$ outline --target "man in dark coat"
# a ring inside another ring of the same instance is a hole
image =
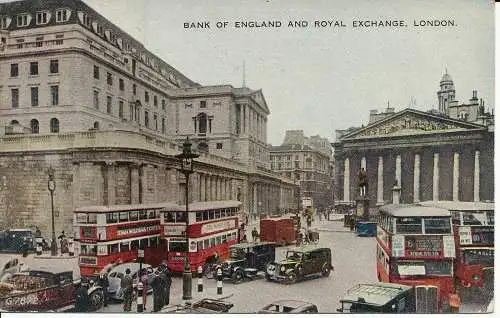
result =
[[[172,282],[172,280],[170,272],[169,272],[167,267],[166,266],[160,275],[161,278],[164,282],[164,305],[169,305],[170,301],[170,290]]]
[[[121,283],[121,287],[123,291],[123,305],[124,311],[129,312],[131,311],[133,294],[133,280],[130,274],[132,272],[131,271],[128,267],[125,272],[125,276],[122,278]]]
[[[160,268],[155,272],[155,276],[151,284],[153,291],[153,312],[157,312],[161,310],[161,309],[164,305],[164,285],[160,276]]]
[[[104,299],[104,307],[107,307],[108,305],[108,300],[109,296],[108,293],[109,281],[107,275],[107,273],[100,273],[100,274],[97,280],[97,284],[102,287],[103,291]]]
[[[90,301],[88,293],[88,287],[86,282],[82,282],[77,289],[76,294],[75,312],[88,312],[89,310],[89,305]]]

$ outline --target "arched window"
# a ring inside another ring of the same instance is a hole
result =
[[[58,133],[59,131],[59,120],[56,118],[52,118],[50,121],[50,132],[53,133]]]
[[[30,121],[31,133],[34,134],[38,134],[39,132],[39,121],[37,119],[33,119]]]
[[[97,122],[94,122],[93,127],[95,130],[99,130],[99,122],[95,121]]]
[[[19,125],[19,122],[16,120],[12,120],[10,123],[10,125]]]
[[[198,132],[203,134],[206,133],[207,133],[207,116],[205,113],[202,113],[198,114]]]

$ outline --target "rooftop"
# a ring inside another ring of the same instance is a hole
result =
[[[380,207],[380,212],[397,217],[451,217],[451,212],[445,209],[436,207],[428,206],[423,206],[419,204],[391,204]]]
[[[407,291],[413,287],[404,285],[388,283],[375,283],[373,284],[360,284],[355,286],[347,291],[347,294],[343,297],[341,301],[346,302],[364,303],[366,304],[378,306],[383,306],[392,300],[398,295]]]

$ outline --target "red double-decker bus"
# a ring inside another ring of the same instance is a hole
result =
[[[470,202],[442,201],[434,202],[430,201],[428,202],[422,202],[423,205],[443,208],[451,211],[456,248],[455,275],[457,287],[478,287],[483,288],[486,280],[493,279],[493,275],[488,272],[493,271],[494,261],[494,202]]]
[[[449,211],[444,209],[424,206],[417,204],[397,204],[380,207],[380,214],[377,229],[377,274],[379,281],[404,284],[416,286],[418,295],[425,299],[429,311],[434,312],[439,310],[443,301],[447,302],[449,295],[454,293],[454,281],[453,264],[455,256],[455,245],[452,230],[451,215]],[[432,304],[429,299],[436,299]]]
[[[106,265],[118,262],[127,262],[137,259],[139,249],[144,249],[144,262],[157,267],[167,256],[160,244],[160,211],[173,208],[178,209],[178,205],[167,203],[153,204],[117,205],[109,206],[90,206],[77,208],[74,212],[74,218],[75,240],[79,242],[79,263],[81,276],[92,276]]]
[[[237,201],[211,201],[207,202],[195,202],[189,204],[189,227],[187,230],[187,241],[186,238],[186,217],[185,206],[181,206],[176,209],[166,209],[162,212],[161,219],[161,238],[164,239],[164,245],[168,251],[168,268],[173,272],[183,272],[187,249],[189,246],[189,261],[192,271],[196,271],[199,266],[203,266],[207,260],[212,257],[217,253],[221,259],[226,259],[229,255],[229,247],[237,243],[238,239],[239,214],[241,202]]]

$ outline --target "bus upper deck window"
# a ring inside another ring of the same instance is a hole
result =
[[[202,212],[196,212],[196,222],[202,221]]]

